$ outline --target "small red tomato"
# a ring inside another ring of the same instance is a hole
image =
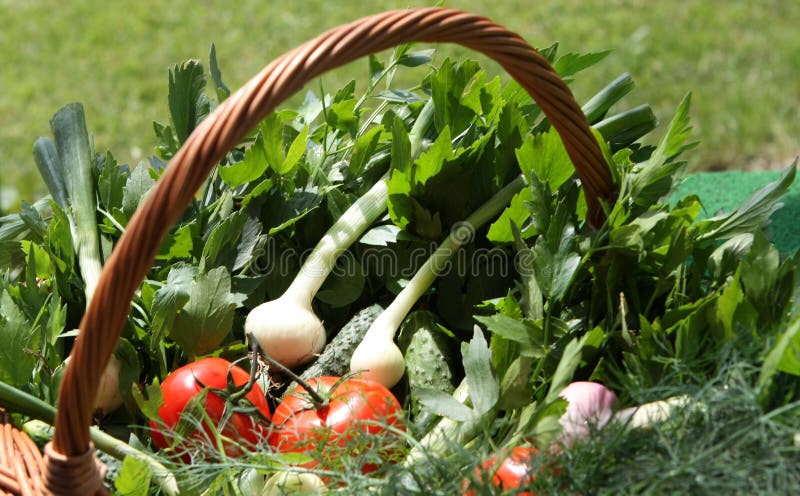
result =
[[[532,447],[516,446],[511,452],[498,466],[498,459],[493,457],[483,462],[475,472],[479,480],[491,474],[494,486],[503,491],[514,491],[527,486],[536,479],[536,475],[530,473],[532,458],[538,455],[538,450]],[[474,496],[476,491],[468,487],[463,496]],[[527,491],[513,493],[520,496],[531,496],[535,493]],[[558,470],[554,468],[553,473],[557,474]]]
[[[162,449],[168,446],[183,411],[189,401],[202,390],[204,386],[213,389],[226,390],[229,372],[235,386],[241,386],[248,382],[250,375],[243,369],[223,359],[214,357],[201,359],[186,365],[169,374],[161,385],[163,403],[158,412],[161,424],[151,420],[150,425],[153,442],[158,448]],[[237,412],[230,415],[226,423],[220,430],[221,434],[244,444],[254,445],[267,434],[269,427],[264,425],[261,420],[242,412]],[[218,429],[226,407],[226,400],[213,392],[209,391],[206,398],[205,409],[208,416]],[[254,385],[245,397],[265,419],[270,419],[270,412],[264,393],[258,385]],[[242,454],[238,446],[228,443],[225,448],[226,456],[238,456]],[[204,423],[205,434],[198,432],[192,435],[201,438],[213,439],[211,426]],[[182,458],[188,462],[188,455],[184,454]]]
[[[328,400],[326,404],[316,405],[301,386],[295,388],[276,409],[273,418],[274,429],[268,442],[282,452],[311,452],[319,447],[324,460],[333,462],[343,456],[357,457],[363,450],[374,449],[375,436],[385,436],[386,445],[377,447],[382,459],[388,460],[397,455],[399,439],[387,430],[388,426],[404,429],[401,406],[392,393],[383,385],[374,381],[356,378],[348,378],[336,385],[338,377],[323,376],[307,382]],[[378,469],[374,464],[365,464],[361,471],[368,472]],[[359,446],[361,440],[366,440],[368,444]],[[367,434],[363,439],[358,434]]]

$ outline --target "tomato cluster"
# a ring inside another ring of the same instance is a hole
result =
[[[229,377],[237,388],[246,384],[251,376],[247,371],[221,358],[203,358],[173,371],[161,384],[163,403],[158,412],[160,422],[151,419],[150,425],[153,442],[158,448],[163,449],[172,444],[173,438],[181,436],[176,431],[183,412],[189,402],[206,387],[210,388],[203,406],[208,418],[203,421],[203,428],[190,435],[193,440],[205,443],[214,439],[214,429],[219,430],[220,434],[233,441],[225,441],[223,445],[227,456],[237,456],[241,454],[241,445],[254,446],[269,432],[269,426],[262,420],[269,420],[271,416],[265,394],[257,384],[244,396],[263,418],[240,411],[233,411],[221,426],[226,409],[231,407],[222,394],[213,391],[227,390]],[[186,451],[188,443],[178,442],[176,449],[186,461],[189,457]],[[214,425],[208,425],[209,419]]]
[[[378,469],[376,458],[365,461],[361,456],[368,451],[377,455],[381,462],[392,461],[400,455],[403,439],[398,433],[405,430],[402,407],[392,393],[380,383],[354,377],[343,378],[327,376],[315,378],[289,392],[271,416],[264,392],[257,384],[244,396],[252,407],[250,411],[233,409],[230,394],[250,380],[248,372],[220,358],[205,358],[182,367],[170,374],[161,385],[164,403],[158,411],[160,422],[150,421],[153,443],[162,449],[170,445],[184,410],[189,402],[205,388],[209,389],[203,406],[206,417],[201,429],[188,436],[191,441],[211,442],[216,429],[224,438],[223,446],[228,457],[242,455],[242,447],[249,448],[264,440],[278,453],[308,453],[314,461],[306,463],[305,467],[337,468],[345,459],[357,463],[363,473]],[[503,491],[522,490],[536,479],[536,474],[531,473],[531,461],[539,452],[533,447],[516,446],[506,456],[489,458],[476,469],[476,480],[490,479],[493,486]],[[175,448],[185,461],[190,462],[184,438],[177,442]],[[466,480],[463,486],[464,496],[473,496],[476,492]],[[523,491],[516,494],[531,496],[533,492]]]
[[[294,389],[271,415],[264,392],[257,384],[244,396],[253,407],[250,412],[232,407],[230,386],[239,387],[247,383],[250,377],[246,371],[221,358],[204,358],[175,370],[161,384],[163,403],[158,412],[160,421],[151,420],[150,425],[153,442],[160,450],[172,445],[185,461],[191,461],[187,451],[189,442],[213,443],[215,429],[225,438],[223,445],[226,456],[240,456],[243,448],[253,447],[264,439],[278,452],[322,454],[316,458],[328,465],[346,455],[356,461],[367,449],[377,452],[384,461],[399,455],[399,439],[391,440],[393,429],[404,429],[402,409],[398,401],[388,389],[376,382],[355,378],[321,377],[310,380],[308,386],[314,389],[313,398],[301,385]],[[173,438],[181,438],[177,430],[183,412],[190,401],[205,388],[209,389],[203,406],[206,417],[202,422],[203,428],[173,443]],[[375,470],[378,465],[363,463],[361,469],[365,472]]]

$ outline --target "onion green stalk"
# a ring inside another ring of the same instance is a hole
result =
[[[600,132],[606,141],[622,146],[627,146],[656,128],[658,122],[651,108],[647,103],[611,116],[607,116],[609,109],[635,88],[636,84],[628,73],[623,73],[596,94],[581,107],[588,121],[596,131]]]
[[[629,73],[623,73],[596,94],[587,102],[581,107],[589,123],[594,124],[601,120],[607,113],[609,109],[637,86]]]
[[[613,144],[621,144],[628,145],[634,142],[656,128],[658,122],[652,109],[648,104],[643,104],[615,115],[608,117],[592,126],[602,134],[605,139]]]
[[[91,299],[100,276],[102,265],[99,236],[96,217],[97,204],[94,187],[93,168],[94,161],[86,126],[83,108],[80,103],[73,103],[62,108],[56,113],[51,121],[51,126],[55,139],[57,155],[72,210],[71,215],[74,221],[72,226],[74,243],[85,288],[87,304]],[[52,154],[45,149],[39,160],[53,160]],[[51,192],[57,202],[60,195],[57,190]]]
[[[402,378],[405,368],[405,361],[401,351],[394,342],[394,337],[402,321],[417,301],[428,289],[445,268],[447,263],[463,244],[471,240],[474,232],[505,209],[513,198],[526,184],[524,177],[518,176],[474,212],[462,223],[456,226],[420,269],[386,309],[372,324],[351,358],[350,367],[351,371],[361,373],[363,378],[374,380],[389,388],[394,386]]]
[[[52,140],[41,136],[34,144],[34,159],[38,169],[48,188],[54,201],[58,204],[60,208],[66,211],[69,205],[68,200],[68,196],[63,174],[58,158],[56,148]]]
[[[329,229],[306,260],[289,288],[278,299],[263,303],[252,310],[247,316],[244,327],[246,334],[253,335],[261,347],[276,361],[289,368],[308,362],[321,352],[326,343],[326,335],[323,323],[313,311],[311,304],[314,297],[335,265],[337,258],[356,242],[369,226],[375,222],[387,209],[388,185],[388,174],[377,181],[370,190],[356,201]],[[433,115],[433,105],[430,99],[422,109],[409,135],[412,157],[419,153],[423,137],[429,126]]]
[[[87,307],[92,298],[102,270],[102,262],[99,231],[97,225],[97,201],[93,171],[94,159],[89,139],[82,104],[74,103],[61,108],[52,118],[51,125],[56,143],[42,137],[34,144],[34,157],[55,201],[63,208],[70,206],[69,219],[74,248],[77,254],[79,267],[83,281]],[[118,386],[119,382],[120,364],[113,356],[101,379],[101,387],[94,406],[106,412],[110,412],[122,404]]]

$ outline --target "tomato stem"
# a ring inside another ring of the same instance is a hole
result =
[[[251,339],[251,349],[253,354],[253,358],[251,362],[249,381],[241,388],[230,394],[229,398],[232,402],[236,403],[247,395],[253,388],[256,382],[256,378],[258,373],[258,345],[256,340]],[[231,370],[239,360],[237,360],[230,365],[228,369],[228,376],[230,377]]]
[[[273,366],[288,376],[293,381],[300,385],[308,394],[315,408],[319,409],[328,405],[328,399],[322,395],[312,386],[306,381],[296,374],[290,369],[271,358],[267,352],[261,347],[251,332],[247,334],[254,350],[271,366]]]

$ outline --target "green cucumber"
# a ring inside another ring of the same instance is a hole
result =
[[[427,311],[417,311],[410,314],[403,322],[398,339],[399,348],[404,352],[406,367],[405,379],[412,414],[419,424],[427,416],[419,403],[418,395],[419,389],[432,389],[449,394],[453,393],[461,375],[460,355],[457,340],[447,334],[438,326],[435,314]]]
[[[307,381],[312,378],[323,376],[342,376],[350,372],[350,359],[354,351],[361,341],[374,320],[385,310],[379,304],[374,304],[361,310],[352,317],[326,346],[320,356],[300,374],[300,378]],[[286,388],[286,392],[292,391],[297,384],[293,382]]]
[[[38,446],[42,447],[50,441],[51,441],[54,431],[52,426],[38,419],[33,419],[23,424],[22,428],[23,432],[29,436]]]

